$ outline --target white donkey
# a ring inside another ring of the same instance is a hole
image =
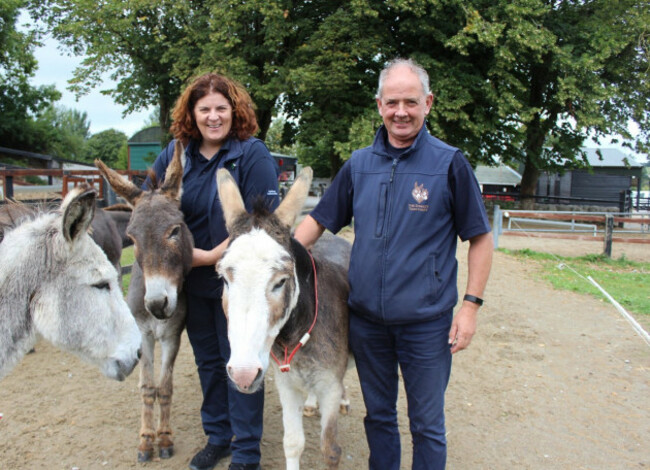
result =
[[[218,271],[224,280],[223,303],[228,320],[228,333],[231,349],[227,370],[229,377],[240,391],[250,394],[260,388],[270,361],[275,365],[275,379],[283,409],[284,445],[287,470],[297,470],[305,443],[302,416],[306,396],[311,393],[317,397],[321,411],[321,450],[328,468],[337,469],[342,451],[336,440],[339,403],[343,393],[343,379],[348,362],[348,287],[346,270],[343,266],[312,255],[290,235],[290,230],[305,201],[311,180],[311,169],[306,168],[301,173],[276,211],[272,214],[262,207],[255,207],[251,215],[246,212],[238,187],[227,170],[218,170],[217,177],[219,194],[230,239],[228,248],[218,265]]]
[[[95,191],[86,186],[73,189],[64,200],[59,211],[37,211],[20,204],[13,203],[0,208],[0,332],[0,378],[4,377],[36,343],[39,334],[55,345],[79,356],[86,361],[99,367],[107,377],[123,381],[136,366],[140,355],[141,335],[136,323],[124,299],[116,270],[99,247],[87,233],[95,210]]]

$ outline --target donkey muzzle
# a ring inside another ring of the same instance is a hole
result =
[[[165,320],[171,317],[176,310],[177,302],[177,292],[176,287],[169,282],[166,278],[160,277],[153,277],[145,282],[145,289],[144,304],[147,311],[156,318],[161,320]]]
[[[253,393],[258,390],[263,378],[263,371],[261,366],[235,367],[228,365],[227,368],[227,372],[231,380],[240,392],[245,393]]]

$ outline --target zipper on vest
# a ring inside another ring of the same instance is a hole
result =
[[[390,222],[392,210],[392,197],[393,187],[392,185],[396,168],[399,161],[399,157],[393,158],[389,183],[387,194],[386,217],[384,235],[384,244],[382,256],[382,269],[380,297],[380,305],[381,315],[384,320],[386,320],[384,308],[384,298],[386,281],[385,277],[386,271],[386,258],[389,236]]]
[[[399,160],[399,158],[394,158],[393,161],[391,171],[390,179],[390,183],[392,183],[396,167]]]

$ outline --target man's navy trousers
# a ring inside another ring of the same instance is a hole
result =
[[[444,409],[444,395],[449,380],[452,360],[448,338],[453,313],[450,311],[433,320],[406,324],[386,325],[372,322],[350,311],[350,346],[353,352],[367,412],[364,423],[370,449],[369,470],[400,470],[401,450],[396,407],[399,385],[398,366],[402,373],[408,404],[408,411],[413,442],[413,470],[443,470],[446,464],[446,447]]]

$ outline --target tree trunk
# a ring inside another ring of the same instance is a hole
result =
[[[272,111],[273,111],[272,107],[264,108],[263,109],[260,105],[257,110],[258,126],[259,124],[260,130],[256,137],[264,141],[265,141],[272,119],[273,115]]]
[[[342,165],[341,159],[338,155],[338,154],[333,151],[329,153],[330,169],[330,178],[333,179],[340,169]]]
[[[164,149],[171,140],[172,136],[169,131],[171,123],[170,110],[170,103],[166,99],[162,98],[159,101],[159,120],[161,131],[161,145]]]
[[[535,206],[535,198],[537,186],[537,182],[539,175],[539,170],[529,155],[527,155],[524,170],[522,177],[520,194],[521,194],[522,209],[527,210],[532,210]]]

